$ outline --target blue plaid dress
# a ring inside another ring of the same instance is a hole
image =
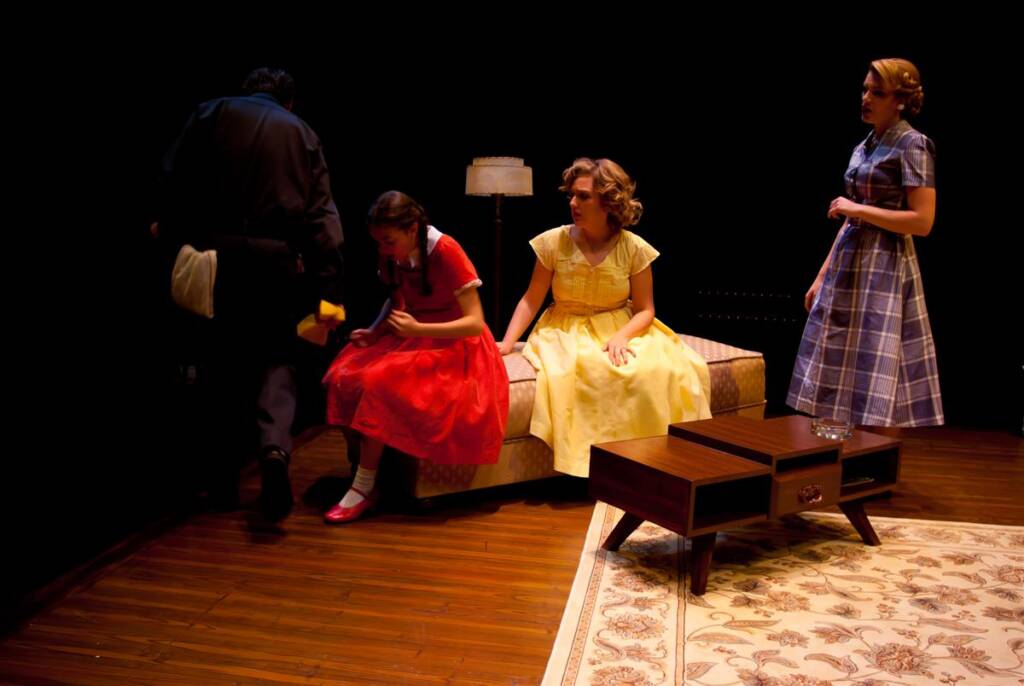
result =
[[[789,406],[812,415],[845,419],[856,424],[880,426],[924,426],[944,423],[934,345],[926,307],[918,262],[911,236],[893,233],[859,219],[851,219],[837,239],[831,263],[809,313],[797,355],[787,401]],[[876,140],[874,131],[854,150],[845,177],[847,195],[856,202],[891,209],[906,209],[905,188],[935,186],[933,142],[902,120]]]

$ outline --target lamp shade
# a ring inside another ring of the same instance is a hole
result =
[[[473,159],[473,163],[467,167],[466,182],[466,195],[479,195],[532,196],[532,167],[525,166],[523,158],[505,157],[479,157]]]

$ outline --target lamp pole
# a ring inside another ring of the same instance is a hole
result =
[[[494,194],[495,200],[495,214],[493,284],[493,300],[491,329],[496,332],[500,326],[501,301],[500,286],[501,282],[502,238],[502,230],[501,209],[503,194]]]

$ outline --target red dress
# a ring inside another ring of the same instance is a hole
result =
[[[490,330],[485,325],[481,335],[461,338],[401,337],[387,332],[365,349],[348,344],[332,363],[324,379],[327,390],[327,419],[330,424],[346,426],[410,455],[444,464],[484,464],[496,462],[504,438],[509,402],[509,384],[505,367]],[[421,269],[396,264],[400,295],[391,302],[404,300],[404,309],[423,324],[451,321],[463,316],[455,293],[470,284],[480,285],[476,271],[457,241],[431,228],[431,238],[438,237],[428,255],[431,296],[421,293]]]

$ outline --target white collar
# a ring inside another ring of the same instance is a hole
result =
[[[432,253],[438,241],[444,234],[431,225],[428,225],[427,230],[427,252],[428,256]],[[418,263],[415,255],[410,255],[409,262],[410,266],[414,268],[418,266]]]

